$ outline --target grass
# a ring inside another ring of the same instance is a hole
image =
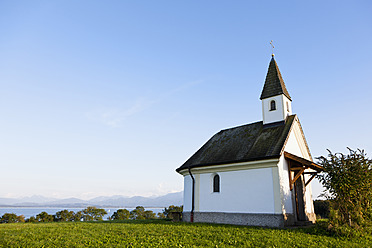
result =
[[[330,236],[324,229],[317,226],[306,228],[283,229],[250,227],[227,225],[205,224],[175,223],[168,221],[154,220],[152,221],[128,221],[116,222],[112,221],[98,222],[33,223],[5,224],[0,224],[0,247],[233,247],[348,247],[372,247],[372,236],[368,235],[352,239]]]

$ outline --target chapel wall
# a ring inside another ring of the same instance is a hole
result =
[[[275,213],[274,204],[274,196],[272,172],[272,168],[257,168],[259,169],[244,170],[221,172],[217,172],[220,177],[220,192],[213,192],[213,176],[217,173],[205,173],[199,174],[198,194],[197,205],[195,211],[204,212],[249,213]]]
[[[191,175],[185,175],[184,178],[184,189],[183,206],[183,211],[187,212],[190,211],[191,211],[192,205],[192,180],[190,176]]]
[[[262,100],[262,106],[263,120],[264,124],[275,122],[282,121],[286,118],[285,117],[283,114],[283,98],[281,95],[277,95],[277,96],[270,97]],[[273,99],[276,103],[276,107],[277,109],[273,111],[270,111],[270,103]]]
[[[292,193],[290,189],[289,178],[288,164],[283,155],[281,157],[278,164],[279,171],[280,189],[281,196],[282,202],[281,201],[283,212],[283,214],[292,214],[294,213],[293,208]]]
[[[297,156],[310,160],[311,160],[311,156],[308,151],[306,145],[304,138],[302,135],[301,129],[298,121],[295,121],[294,125],[290,133],[286,144],[284,150],[285,151]],[[308,214],[313,215],[314,211],[312,193],[311,184],[309,184],[304,188],[305,204],[305,212]],[[288,163],[282,155],[283,161],[283,165],[288,168]],[[310,175],[304,175],[304,180],[306,183],[310,176]],[[288,174],[288,169],[282,173],[283,177]],[[312,170],[307,170],[304,172],[308,172]],[[289,184],[289,178],[287,175],[288,179],[288,186]]]

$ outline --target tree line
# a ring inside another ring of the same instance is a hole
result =
[[[108,214],[105,209],[104,209],[91,206],[77,212],[67,210],[67,209],[59,211],[52,215],[44,211],[36,215],[26,219],[23,215],[17,215],[13,213],[5,213],[0,219],[0,223],[14,223],[31,222],[29,223],[38,222],[50,222],[91,221],[102,221],[104,216]],[[136,208],[131,211],[124,209],[118,209],[113,215],[108,218],[110,220],[133,220],[156,219],[174,219],[172,213],[176,212],[181,214],[184,206],[176,206],[172,205],[167,208],[164,208],[164,210],[156,215],[153,211],[149,210],[145,210],[145,208],[141,206],[137,206]]]

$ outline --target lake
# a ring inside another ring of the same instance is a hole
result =
[[[53,216],[56,212],[67,209],[67,210],[77,212],[82,210],[86,208],[48,208],[18,207],[14,207],[12,208],[0,208],[0,218],[3,214],[8,213],[13,213],[17,215],[24,215],[26,219],[31,217],[32,216],[36,217],[36,215],[44,211]],[[108,214],[104,216],[104,219],[109,219],[107,218],[111,216],[120,208],[104,208]],[[150,210],[154,212],[156,214],[161,212],[165,209],[163,208],[145,208],[145,210]],[[131,211],[135,208],[126,208],[127,210]]]

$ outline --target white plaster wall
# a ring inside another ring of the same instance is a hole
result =
[[[294,130],[292,130],[289,135],[289,137],[288,139],[284,150],[299,157],[304,157],[304,156],[303,152],[302,152],[295,135]]]
[[[287,213],[292,214],[294,213],[293,209],[292,194],[289,183],[289,177],[288,164],[283,155],[280,158],[278,165],[279,171],[280,189],[281,197],[281,201],[283,214]]]
[[[302,134],[300,126],[297,120],[295,120],[295,122],[291,131],[288,139],[284,149],[285,151],[293,154],[300,157],[310,160],[312,160],[310,155],[307,149],[306,142]]]
[[[224,212],[247,213],[275,213],[274,208],[274,196],[273,187],[272,168],[262,168],[258,169],[245,170],[222,172],[218,173],[220,177],[220,193],[212,193],[212,177],[215,173],[206,173],[200,174],[199,191],[198,207],[195,211],[208,212]]]
[[[290,100],[284,95],[282,95],[284,110],[284,115],[287,116],[292,115],[292,111],[291,100]],[[287,109],[287,105],[288,103],[288,107]]]
[[[305,188],[305,198],[306,204],[305,209],[307,213],[314,213],[314,208],[312,196],[312,192],[311,183]],[[310,175],[305,175],[305,182],[312,176]]]
[[[192,207],[192,180],[190,175],[186,175],[185,177],[184,175],[184,193],[183,204],[184,202],[183,208],[185,212],[190,212]]]
[[[285,151],[295,155],[306,159],[311,160],[311,156],[308,152],[306,146],[304,138],[302,135],[301,131],[300,126],[297,120],[295,120],[295,122],[290,134],[284,149]],[[308,213],[314,213],[313,203],[312,196],[311,184],[308,184],[305,189],[305,202],[306,200],[305,211]],[[284,178],[286,174],[288,179],[283,179],[288,181],[287,185],[288,184],[289,186],[288,166],[287,162],[283,159],[284,163],[287,168],[287,169],[286,173],[283,169],[282,177]],[[310,175],[305,175],[305,183],[310,177]]]
[[[266,124],[274,122],[283,121],[287,116],[292,114],[292,111],[291,102],[287,97],[282,94],[282,95],[275,96],[268,98],[262,100],[263,123]],[[275,99],[276,105],[276,110],[270,111],[270,102]],[[289,112],[286,106],[287,102],[288,102],[289,110]]]

